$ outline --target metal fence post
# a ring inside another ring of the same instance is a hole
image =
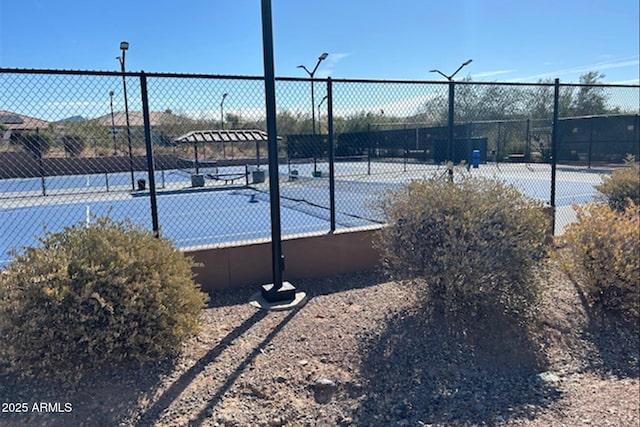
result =
[[[559,80],[557,77],[554,82],[554,108],[553,113],[551,159],[551,187],[550,204],[553,212],[552,219],[552,235],[555,235],[555,222],[556,200],[556,169],[557,161],[558,139],[558,125],[559,93],[560,85]]]
[[[455,163],[454,160],[454,109],[455,87],[455,82],[451,79],[449,80],[448,109],[448,154],[449,160],[452,164],[448,171],[449,181],[453,183],[453,167]]]
[[[369,123],[368,125],[367,142],[368,149],[367,154],[367,174],[371,176],[371,166],[372,146],[372,139],[373,139],[371,135],[371,124]]]
[[[525,162],[530,162],[530,118],[527,118],[526,124],[525,143],[525,153],[524,151]]]
[[[157,205],[155,178],[155,172],[151,134],[151,130],[149,112],[147,82],[146,74],[142,70],[140,78],[142,101],[143,116],[147,163],[151,207],[152,225],[153,232],[156,237],[160,237],[159,227]]]
[[[261,2],[265,92],[266,114],[266,121],[268,144],[269,185],[270,195],[271,234],[272,266],[273,284],[262,285],[262,296],[270,303],[281,301],[295,299],[295,287],[289,283],[283,283],[284,258],[282,254],[280,211],[280,203],[277,134],[275,77],[271,4],[270,0],[261,0]]]
[[[333,232],[336,230],[336,218],[335,195],[335,162],[334,141],[333,118],[333,108],[332,85],[331,77],[328,77],[327,82],[327,107],[328,145],[329,167],[329,190],[330,212],[330,231]]]
[[[45,174],[42,143],[40,137],[40,129],[36,127],[36,140],[35,144],[37,155],[40,179],[41,183],[42,195],[45,196],[47,195],[46,191]]]

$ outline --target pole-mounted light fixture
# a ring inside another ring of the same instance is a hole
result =
[[[464,67],[470,64],[470,63],[474,60],[470,59],[460,65],[456,71],[450,75],[447,75],[440,71],[441,70],[435,69],[429,70],[429,72],[433,72],[437,73],[441,75],[445,78],[450,81],[452,81],[453,77]]]
[[[320,125],[321,119],[321,114],[320,109],[323,103],[328,99],[328,95],[325,95],[318,104],[317,108],[318,108],[319,115],[318,124],[318,129],[321,134],[322,132]]]
[[[114,91],[109,91],[110,103],[111,122],[112,126],[111,129],[111,133],[114,145],[114,156],[118,155],[117,154],[116,132],[115,125],[114,114],[113,105],[113,101]]]
[[[433,69],[428,72],[436,72],[441,75],[449,81],[448,112],[448,160],[454,164],[454,122],[454,96],[455,87],[453,77],[464,67],[472,62],[471,58],[460,65],[456,71],[450,75],[446,75],[441,71],[437,69]],[[453,183],[453,166],[450,167],[448,172],[449,176],[449,181]]]
[[[228,95],[228,93],[224,93],[223,92],[222,97],[220,104],[220,115],[221,129],[224,130],[224,102],[226,98]],[[224,138],[222,139],[223,157],[224,158],[226,158],[226,150]]]
[[[311,94],[312,116],[312,139],[314,146],[313,152],[314,154],[314,173],[318,172],[317,171],[317,163],[315,154],[316,132],[315,110],[314,87],[314,76],[321,62],[327,58],[329,54],[325,52],[320,55],[316,64],[311,72],[305,65],[300,65],[296,67],[303,69],[309,76],[311,80]]]
[[[129,117],[128,104],[127,90],[125,72],[126,51],[127,51],[129,47],[129,43],[125,41],[120,42],[121,56],[115,58],[120,61],[122,76],[125,107],[125,113],[128,145],[128,149],[130,168],[132,190],[135,190],[133,157]]]

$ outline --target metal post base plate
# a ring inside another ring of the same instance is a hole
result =
[[[276,290],[273,284],[268,284],[262,285],[261,290],[262,295],[265,300],[271,303],[275,302],[286,301],[291,301],[295,299],[296,293],[296,289],[291,283],[287,282],[283,282],[281,288]]]

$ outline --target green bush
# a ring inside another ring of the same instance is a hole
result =
[[[503,313],[525,319],[538,299],[541,289],[548,243],[547,234],[550,228],[549,216],[544,213],[542,204],[527,198],[516,189],[498,181],[478,178],[467,178],[456,184],[434,179],[413,182],[401,190],[389,193],[381,204],[388,226],[378,235],[377,246],[381,249],[384,264],[399,278],[423,278],[428,287],[429,300],[443,307],[447,313],[471,320],[481,318],[491,313]]]
[[[595,187],[603,196],[604,200],[606,200],[611,208],[619,212],[623,212],[628,205],[630,200],[634,202],[636,206],[640,206],[640,165],[634,162],[633,156],[628,156],[625,162],[625,167],[614,171],[610,177],[605,177],[602,184]]]
[[[18,132],[12,132],[10,138],[11,144],[20,145],[23,149],[23,150],[29,153],[35,158],[41,158],[47,153],[51,145],[49,136],[45,132],[22,131]]]
[[[568,276],[579,284],[593,302],[620,313],[627,318],[638,320],[640,316],[640,208],[631,201],[624,212],[615,211],[607,204],[597,203],[573,207],[577,212],[577,221],[568,227],[561,239],[561,248],[553,255],[559,262],[560,267]]]
[[[0,275],[0,333],[3,343],[0,354],[18,369],[51,372],[64,376],[81,376],[83,369],[94,368],[104,362],[153,361],[172,354],[179,348],[183,338],[197,330],[199,314],[209,298],[193,283],[193,261],[181,253],[167,239],[158,239],[148,232],[128,221],[116,222],[107,218],[98,218],[94,223],[70,227],[59,233],[47,233],[39,246],[26,248],[23,255],[14,254],[13,260]]]
[[[61,142],[63,146],[66,153],[71,157],[79,157],[85,149],[86,144],[85,140],[82,136],[76,135],[66,135],[61,138]]]

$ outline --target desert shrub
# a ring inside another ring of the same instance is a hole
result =
[[[397,278],[421,278],[426,282],[428,289],[428,300],[442,307],[446,313],[459,316],[460,320],[481,318],[491,313],[502,313],[525,319],[535,305],[540,293],[548,244],[546,236],[550,227],[549,216],[544,213],[542,204],[527,198],[516,189],[498,181],[478,178],[466,178],[455,184],[436,179],[416,181],[400,190],[389,193],[380,206],[389,225],[381,231],[377,240],[385,264]]]
[[[603,179],[603,183],[595,188],[602,194],[604,199],[608,202],[610,207],[616,211],[623,212],[628,205],[630,200],[634,202],[636,206],[640,206],[640,165],[634,161],[633,156],[628,156],[625,162],[625,167],[614,171],[612,175]]]
[[[35,158],[40,158],[46,154],[50,147],[50,142],[49,138],[45,133],[37,131],[35,132],[27,131],[25,132],[12,132],[10,138],[10,142],[15,145],[21,146],[23,150],[31,154]]]
[[[63,146],[66,153],[71,157],[79,157],[85,148],[86,144],[85,140],[82,136],[76,135],[66,135],[61,138],[61,142]]]
[[[81,375],[83,370],[108,362],[152,361],[170,355],[176,351],[184,337],[197,330],[198,317],[208,297],[193,282],[193,261],[182,254],[167,239],[157,239],[150,233],[127,221],[117,222],[107,218],[99,218],[93,223],[70,227],[59,233],[47,233],[38,246],[25,248],[23,256],[16,254],[0,276],[0,336],[4,342],[0,352],[14,366],[19,369],[63,375]]]
[[[553,255],[559,262],[560,268],[572,279],[580,285],[592,302],[599,304],[609,309],[617,311],[627,318],[638,320],[640,316],[640,208],[631,200],[624,212],[613,211],[607,203],[597,203],[573,207],[577,212],[577,221],[568,227],[561,239],[561,248]]]

